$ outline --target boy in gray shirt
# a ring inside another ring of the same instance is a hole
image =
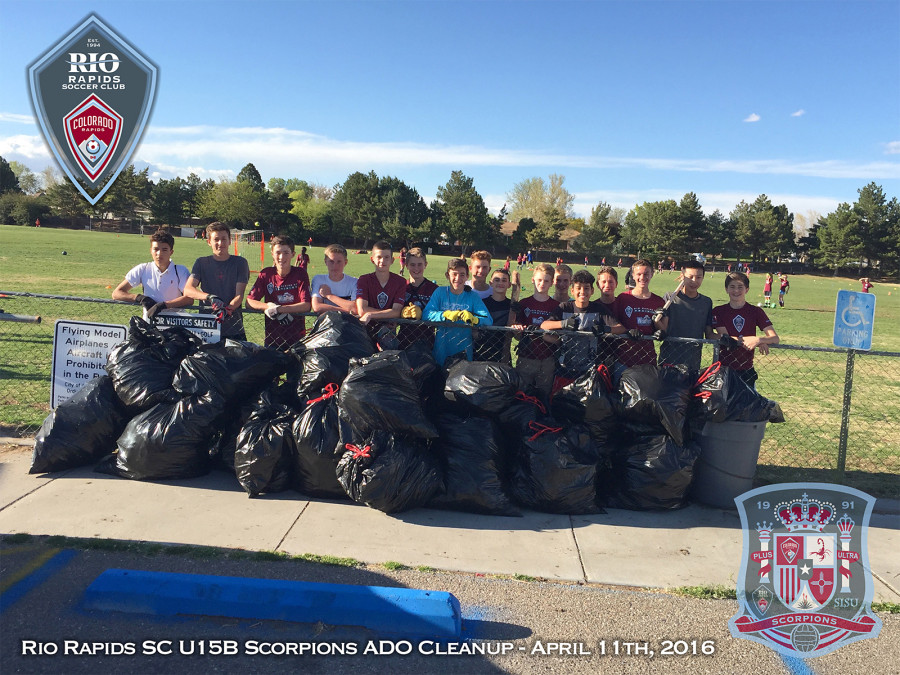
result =
[[[712,324],[712,302],[710,298],[699,293],[699,288],[703,282],[705,271],[702,263],[692,260],[683,264],[681,277],[684,281],[684,288],[676,294],[668,293],[663,297],[667,301],[674,296],[674,301],[666,312],[669,319],[667,330],[668,337],[701,338],[711,339],[713,335]],[[664,341],[660,347],[659,364],[684,364],[694,371],[699,371],[702,354],[702,345]]]
[[[249,278],[249,266],[245,258],[228,254],[231,241],[230,228],[223,223],[216,222],[206,226],[207,241],[214,255],[198,258],[195,262],[184,290],[185,296],[199,300],[216,314],[222,326],[221,334],[222,339],[229,338],[234,340],[247,341],[243,325],[241,308]]]

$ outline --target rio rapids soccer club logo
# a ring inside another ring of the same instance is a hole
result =
[[[735,500],[741,517],[744,538],[743,555],[737,589],[740,610],[728,623],[733,636],[766,644],[783,655],[806,658],[827,654],[848,643],[878,636],[882,623],[871,611],[873,584],[868,561],[867,528],[875,499],[863,492],[838,485],[793,483],[766,486],[743,494]]]
[[[96,16],[92,15],[28,67],[28,74],[33,108],[47,142],[65,173],[92,206],[99,201],[131,158],[148,121],[155,97],[158,69],[146,57],[117,35]]]

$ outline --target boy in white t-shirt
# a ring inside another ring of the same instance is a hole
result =
[[[192,305],[194,300],[184,295],[185,285],[191,273],[185,266],[172,263],[171,259],[174,249],[174,237],[162,228],[150,237],[152,262],[142,263],[132,268],[112,293],[113,299],[142,305],[148,320],[163,310],[183,307]],[[130,290],[140,285],[142,293],[131,294]]]
[[[312,304],[312,310],[317,313],[323,313],[329,311],[339,311],[356,315],[356,296],[357,278],[344,274],[343,271],[348,262],[347,250],[339,244],[331,244],[324,250],[324,260],[328,273],[314,276],[311,282]]]

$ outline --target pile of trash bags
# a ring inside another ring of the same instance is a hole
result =
[[[374,342],[358,319],[338,311],[321,314],[302,344],[287,352],[231,340],[207,345],[181,327],[158,327],[133,317],[127,340],[111,351],[105,376],[96,378],[47,417],[36,436],[31,473],[55,472],[95,463],[97,471],[135,480],[193,479],[218,467],[231,472],[250,497],[292,489],[311,497],[354,500],[390,514],[422,506],[508,516],[521,515],[522,508],[554,513],[587,514],[602,512],[603,508],[670,509],[684,506],[700,447],[694,440],[703,424],[727,421],[784,421],[778,404],[763,398],[726,367],[716,363],[700,375],[679,366],[642,365],[626,370],[616,385],[604,365],[588,371],[547,400],[521,388],[517,371],[506,364],[449,358],[446,368],[438,367],[425,343],[400,351]]]

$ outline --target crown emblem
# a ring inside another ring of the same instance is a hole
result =
[[[834,506],[827,502],[815,500],[809,500],[805,492],[801,499],[783,502],[776,506],[775,513],[778,519],[782,522],[789,532],[802,531],[821,532],[828,524],[834,516]]]

